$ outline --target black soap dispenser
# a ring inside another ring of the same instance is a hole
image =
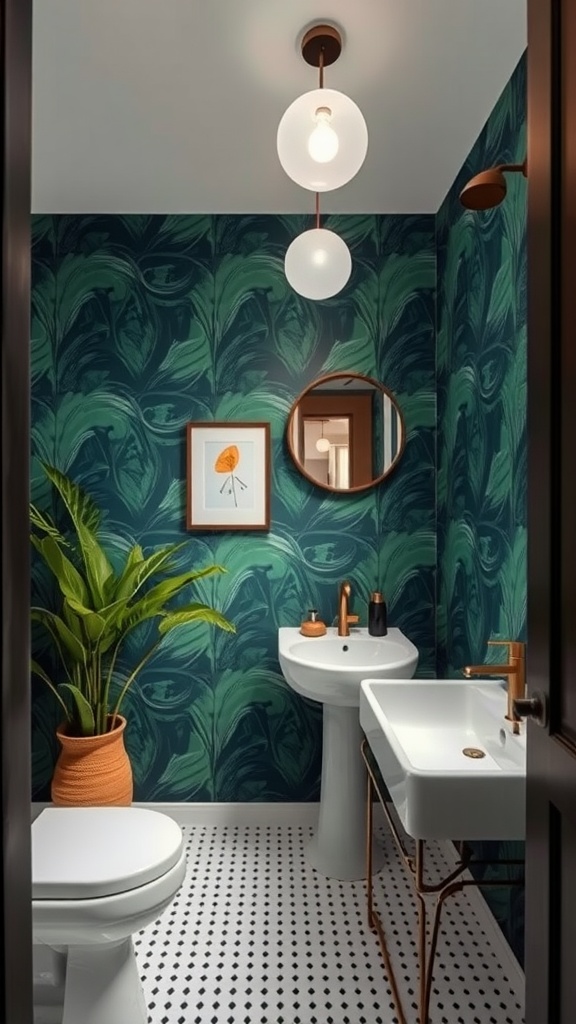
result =
[[[387,633],[387,611],[385,599],[381,592],[376,591],[371,594],[368,611],[368,631],[371,636],[385,636]]]

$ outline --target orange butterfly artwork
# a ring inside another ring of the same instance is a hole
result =
[[[241,490],[245,490],[247,486],[235,472],[240,460],[240,453],[237,445],[229,445],[220,452],[215,461],[214,466],[215,473],[226,474],[226,478],[223,483],[219,493],[226,493],[232,496],[236,508],[238,506],[237,493],[236,487],[239,486]]]

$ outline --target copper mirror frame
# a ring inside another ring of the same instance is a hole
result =
[[[301,474],[312,483],[330,492],[347,494],[360,492],[380,484],[394,470],[404,451],[406,440],[404,417],[392,392],[377,379],[351,371],[338,371],[318,378],[305,388],[292,405],[286,429],[287,446],[294,464]]]

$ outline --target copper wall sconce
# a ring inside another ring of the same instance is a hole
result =
[[[481,172],[472,178],[462,190],[459,197],[462,205],[468,209],[477,211],[490,209],[500,204],[506,196],[507,188],[504,173],[513,172],[521,172],[526,178],[527,174],[527,160],[520,164],[509,164],[499,165]]]

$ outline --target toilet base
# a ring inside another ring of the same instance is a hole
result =
[[[69,947],[67,959],[64,1008],[62,1024],[113,1024],[147,1024],[148,1016],[142,986],[137,968],[132,937],[117,943]]]
[[[34,1015],[35,1024],[126,1024],[147,1024],[148,1016],[143,990],[136,963],[132,937],[118,942],[69,947],[67,952],[63,1007],[43,1005],[35,1006]]]

